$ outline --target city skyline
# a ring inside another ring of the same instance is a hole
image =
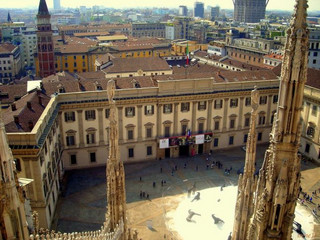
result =
[[[133,8],[158,7],[177,8],[181,5],[186,5],[190,9],[192,9],[194,5],[195,0],[181,0],[173,2],[168,0],[161,1],[161,2],[153,0],[145,1],[147,0],[133,1],[120,0],[116,2],[112,1],[98,0],[92,1],[92,3],[83,4],[76,0],[61,0],[61,7],[70,7],[74,8],[78,7],[82,5],[88,7],[97,6],[101,6],[120,9],[123,8]],[[38,4],[38,0],[15,0],[11,2],[7,1],[2,3],[0,8],[37,8]],[[291,11],[293,10],[292,6],[295,4],[295,0],[281,0],[283,1],[270,0],[266,10],[286,10]],[[232,0],[225,1],[219,0],[213,1],[206,0],[202,1],[206,8],[208,6],[214,6],[218,5],[223,9],[233,9],[233,5]],[[320,7],[319,0],[308,0],[309,7],[309,11],[320,11]],[[54,8],[53,7],[53,0],[47,0],[47,4],[50,9]]]

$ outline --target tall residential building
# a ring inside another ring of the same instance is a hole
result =
[[[53,0],[53,4],[54,10],[60,10],[61,9],[60,0]]]
[[[188,14],[188,10],[186,6],[182,5],[180,5],[179,8],[179,16],[187,16]]]
[[[21,52],[20,47],[9,43],[4,43],[0,44],[0,83],[5,84],[11,83],[14,79],[19,78],[21,75],[21,70],[22,66],[21,59]]]
[[[288,33],[284,58],[282,67],[278,102],[277,106],[277,110],[274,116],[273,126],[270,136],[270,144],[265,154],[265,158],[262,166],[260,170],[256,188],[250,186],[254,185],[253,170],[254,155],[250,156],[246,155],[246,166],[251,165],[250,171],[243,175],[244,178],[248,175],[247,182],[241,182],[243,176],[240,176],[236,209],[234,231],[232,237],[233,240],[240,240],[244,239],[251,240],[291,239],[291,235],[293,230],[293,223],[295,216],[295,208],[299,193],[301,172],[300,174],[301,160],[298,153],[301,142],[302,125],[301,114],[305,83],[307,79],[308,41],[308,33],[306,21],[306,16],[307,0],[296,0],[295,12]],[[251,178],[251,184],[247,185]],[[254,132],[251,128],[250,132]]]
[[[204,18],[204,3],[202,2],[195,2],[194,7],[194,17]]]
[[[45,0],[40,0],[40,2],[37,17],[37,51],[36,55],[38,58],[37,64],[38,64],[36,76],[45,77],[55,73],[54,52],[53,41],[52,37],[53,33],[52,32],[50,19],[51,17],[48,10],[47,5]]]
[[[211,7],[210,10],[211,20],[214,20],[219,17],[220,13],[220,7],[218,6],[214,7]]]
[[[255,23],[260,22],[260,20],[265,18],[265,14],[267,3],[268,5],[269,0],[233,0],[234,6],[234,20],[240,22]]]

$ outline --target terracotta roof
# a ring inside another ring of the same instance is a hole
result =
[[[319,89],[320,89],[320,70],[309,68],[308,69],[307,76],[307,80],[306,85]]]
[[[265,58],[269,58],[281,60],[283,59],[283,56],[278,54],[269,54],[264,56]]]
[[[109,34],[109,32],[104,31],[102,32],[88,32],[74,33],[73,35],[76,37],[83,37],[98,36],[104,36]]]
[[[115,58],[112,60],[113,64],[109,67],[103,70],[108,73],[118,73],[133,72],[137,72],[140,68],[144,71],[153,71],[170,70],[170,68],[166,61],[161,58],[157,57],[151,57],[147,58]]]
[[[7,85],[1,85],[0,88],[0,100],[2,105],[5,104],[9,104],[13,102],[17,99],[21,98],[23,96],[27,93],[27,83],[21,83],[23,84]]]
[[[256,66],[242,62],[235,60],[229,57],[225,59],[220,62],[223,63],[239,68],[253,71],[256,70],[264,69],[264,68]]]
[[[14,103],[16,110],[12,111],[12,106],[2,111],[3,120],[5,125],[6,132],[10,133],[11,132],[31,132],[33,125],[35,125],[42,113],[46,106],[50,100],[50,98],[44,94],[39,91],[34,91],[24,96],[19,100]],[[15,122],[15,118],[17,118],[19,122]],[[40,103],[39,97],[42,101]],[[30,104],[30,107],[27,106]]]
[[[0,46],[0,53],[9,53],[13,52],[14,49],[18,47],[14,45],[9,43],[1,43]]]

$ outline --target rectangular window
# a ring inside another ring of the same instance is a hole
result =
[[[152,154],[152,146],[147,146],[147,156],[153,155]]]
[[[96,118],[95,115],[95,110],[86,110],[85,113],[85,119],[88,120],[94,120]]]
[[[77,67],[77,63],[75,61],[74,63],[74,67]]]
[[[146,128],[146,136],[147,138],[151,138],[152,136],[152,128],[148,127],[150,128]]]
[[[259,132],[257,138],[258,141],[261,141],[262,139],[262,132]]]
[[[312,110],[312,115],[316,116],[317,114],[317,106],[315,105],[313,105]]]
[[[185,112],[189,111],[190,105],[190,103],[188,102],[186,103],[181,103],[181,112]]]
[[[265,123],[265,116],[263,115],[261,116],[259,116],[259,125],[264,125]]]
[[[133,148],[129,148],[128,151],[128,156],[129,158],[133,158],[134,156],[134,149]]]
[[[152,105],[146,105],[145,108],[145,115],[153,115],[154,113],[154,106]]]
[[[67,136],[66,138],[66,142],[67,146],[74,146],[75,144],[75,136]]]
[[[215,121],[214,124],[214,130],[219,130],[220,125],[219,127],[220,124],[220,121]]]
[[[75,154],[74,154],[70,155],[71,166],[72,165],[73,165],[77,164],[77,159]]]
[[[200,101],[198,104],[198,110],[206,110],[206,101]]]
[[[95,142],[95,133],[90,133],[86,135],[87,140],[87,144],[94,144]]]
[[[133,130],[128,130],[128,140],[133,140],[134,137],[133,136],[134,132],[133,134]]]
[[[223,100],[221,99],[217,99],[219,100],[215,100],[214,103],[214,109],[221,109],[223,106]]]
[[[198,133],[201,134],[204,132],[204,123],[199,123],[198,126]]]
[[[165,129],[165,137],[170,137],[170,126],[166,126]]]
[[[163,113],[171,113],[172,111],[172,104],[164,104],[163,107]]]
[[[135,107],[126,107],[125,109],[125,113],[126,117],[134,117],[135,115]]]
[[[91,163],[96,162],[96,153],[95,152],[91,152],[90,155],[90,161]]]
[[[251,104],[251,97],[246,97],[245,100],[245,106],[250,106]]]
[[[308,153],[310,152],[310,145],[307,143],[305,147],[305,152]]]
[[[214,138],[213,145],[214,147],[218,147],[219,142],[219,138]]]
[[[110,109],[105,109],[105,118],[109,118],[110,114]]]
[[[238,105],[238,99],[236,98],[234,99],[230,99],[230,107],[233,108],[237,107]]]
[[[229,145],[233,145],[234,143],[234,136],[230,136],[229,139]]]
[[[261,105],[265,105],[267,102],[267,96],[260,96],[260,99],[259,104]]]
[[[182,133],[181,133],[183,136],[186,135],[187,131],[187,126],[188,125],[184,124],[182,126]]]
[[[65,114],[65,122],[68,122],[75,121],[75,112],[71,111],[73,112],[65,112],[64,116]]]
[[[68,68],[68,63],[65,63],[65,68]]]
[[[273,98],[273,103],[277,103],[278,101],[278,95],[274,95]]]
[[[246,143],[248,138],[248,134],[244,134],[244,137],[243,142]]]
[[[231,119],[230,122],[230,129],[233,129],[235,126],[235,119]]]
[[[245,120],[245,125],[244,123],[245,127],[249,127],[250,121],[250,117],[246,117]]]

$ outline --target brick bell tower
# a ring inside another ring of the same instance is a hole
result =
[[[40,0],[38,12],[37,17],[37,49],[36,58],[37,56],[36,66],[37,76],[46,77],[50,75],[55,73],[55,66],[54,49],[52,36],[52,32],[50,20],[51,17],[49,13],[47,5],[45,0]]]

